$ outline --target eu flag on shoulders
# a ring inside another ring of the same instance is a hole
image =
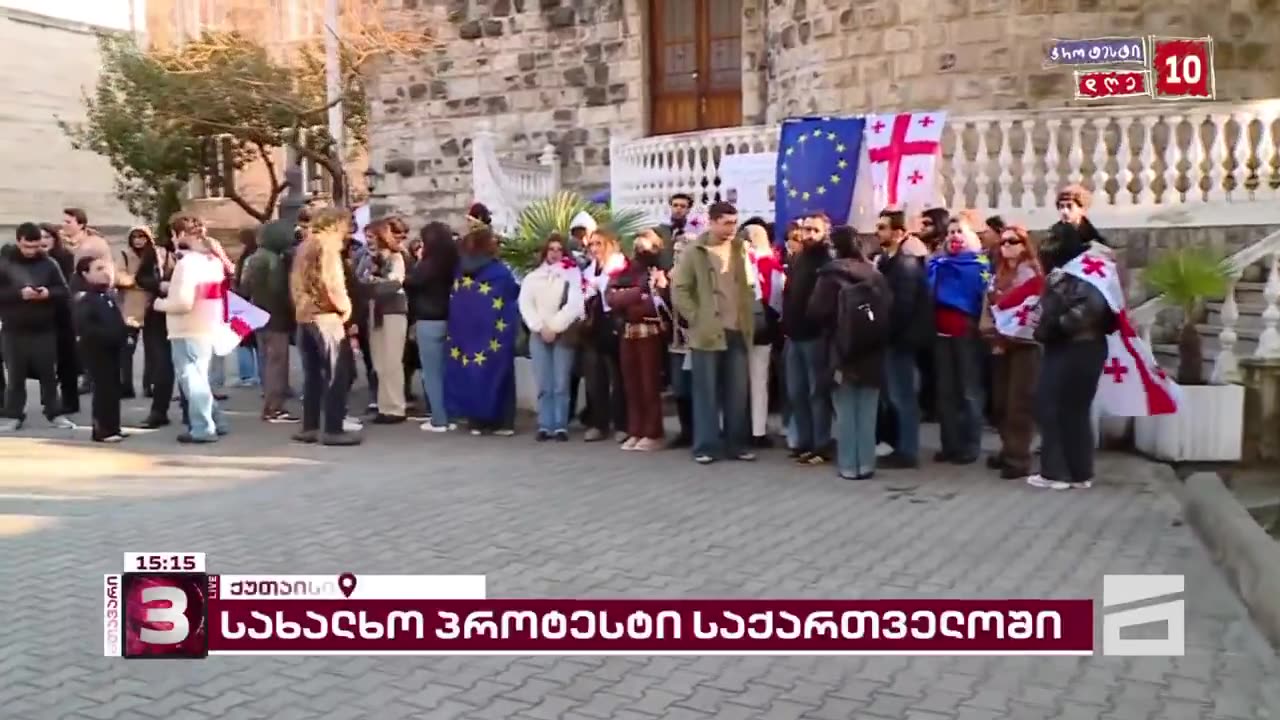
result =
[[[981,313],[986,292],[991,278],[989,261],[985,254],[964,251],[954,254],[942,254],[930,259],[928,267],[928,281],[933,290],[935,303],[977,318]]]
[[[786,229],[791,222],[809,213],[822,212],[835,224],[847,224],[850,215],[865,123],[864,118],[843,118],[812,117],[786,119],[781,127],[775,186],[775,222],[779,237],[785,236]]]
[[[518,301],[519,286],[509,268],[499,260],[493,259],[472,270],[463,269],[455,278],[448,312],[444,378],[445,404],[449,417],[485,423],[497,423],[503,420],[515,391],[514,356],[516,334],[519,326]]]

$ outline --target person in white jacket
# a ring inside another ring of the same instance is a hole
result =
[[[188,430],[177,438],[180,443],[213,443],[227,430],[226,423],[210,387],[209,372],[214,355],[214,339],[228,320],[228,290],[234,267],[219,244],[205,235],[203,225],[195,218],[180,216],[170,221],[180,256],[167,287],[161,285],[166,295],[154,301],[155,310],[165,313],[175,375],[181,393],[187,404]]]
[[[566,255],[563,238],[553,234],[544,245],[538,267],[523,278],[518,301],[521,316],[530,333],[529,346],[537,390],[538,408],[537,441],[550,440],[567,441],[570,406],[569,385],[574,356],[574,327],[584,316],[583,276],[576,263]]]

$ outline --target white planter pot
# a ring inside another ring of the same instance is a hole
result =
[[[537,406],[537,387],[534,376],[532,363],[529,357],[516,357],[515,362],[516,396],[516,403],[517,409],[527,411],[536,412]]]
[[[1242,385],[1185,386],[1181,388],[1182,396],[1178,412],[1172,415],[1135,418],[1135,446],[1140,452],[1160,460],[1172,462],[1237,462],[1242,456],[1245,391]]]
[[[530,412],[537,412],[537,396],[538,392],[531,359],[526,357],[516,357],[515,362],[516,392],[517,396],[516,401],[517,409]],[[582,408],[585,394],[585,382],[580,384],[578,401],[574,407]]]

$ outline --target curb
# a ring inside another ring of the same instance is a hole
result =
[[[1280,650],[1280,544],[1266,533],[1215,473],[1202,472],[1190,476],[1178,491],[1185,519],[1207,548],[1216,564],[1223,570],[1259,630],[1276,650]]]

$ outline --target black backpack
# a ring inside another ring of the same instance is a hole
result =
[[[889,304],[887,295],[871,282],[846,280],[842,284],[837,296],[836,307],[836,325],[833,337],[833,359],[841,366],[847,365],[883,348],[887,344],[889,325]]]

